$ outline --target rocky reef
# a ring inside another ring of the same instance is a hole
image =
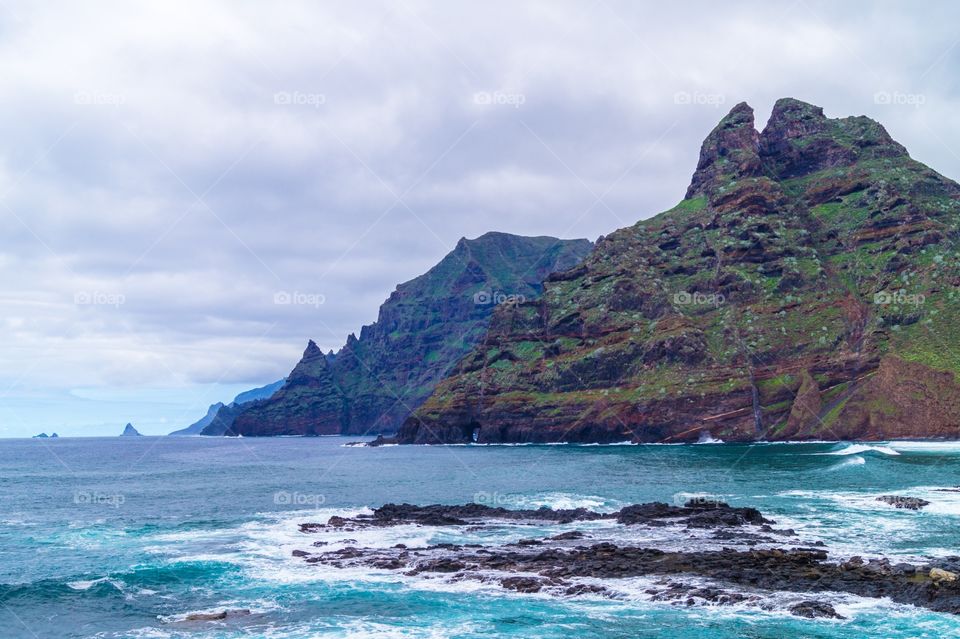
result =
[[[960,186],[913,159],[880,124],[866,117],[827,118],[820,107],[792,99],[781,99],[761,133],[755,129],[753,111],[746,103],[736,105],[706,138],[685,199],[670,210],[605,236],[579,266],[549,275],[539,299],[498,306],[486,334],[405,423],[396,440],[402,443],[523,442],[695,442],[707,436],[728,441],[841,439],[948,438],[960,437],[960,292]]]
[[[593,247],[588,240],[562,240],[550,237],[528,237],[492,232],[472,240],[462,238],[451,253],[423,275],[399,285],[380,308],[377,322],[363,327],[358,338],[351,333],[341,351],[324,355],[312,340],[284,384],[269,399],[223,409],[203,433],[252,436],[289,435],[365,434],[372,432],[394,432],[446,374],[483,336],[495,307],[535,300],[542,292],[542,281],[549,273],[574,267]]]
[[[524,593],[541,593],[560,597],[583,596],[621,598],[623,585],[636,578],[650,579],[644,593],[650,600],[681,605],[736,605],[785,610],[806,618],[841,618],[830,601],[842,595],[877,598],[960,615],[960,556],[919,564],[856,556],[833,559],[820,541],[802,543],[793,530],[780,528],[756,509],[707,500],[693,500],[679,507],[657,502],[629,506],[609,514],[582,509],[562,510],[512,510],[477,504],[420,506],[390,503],[364,516],[331,518],[325,523],[302,523],[299,530],[306,535],[324,535],[307,550],[293,550],[293,555],[312,565],[337,568],[363,567],[395,571],[408,577],[456,581],[473,580]],[[443,543],[415,547],[399,544],[389,548],[358,547],[348,536],[368,528],[396,526],[456,527],[483,537],[484,531],[500,531],[512,525],[519,536],[527,529],[540,529],[544,525],[565,527],[561,533],[520,538],[507,544]],[[617,522],[611,526],[589,525],[601,521]],[[644,539],[642,546],[630,539]]]

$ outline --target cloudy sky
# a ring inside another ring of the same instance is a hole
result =
[[[761,126],[777,97],[792,96],[822,105],[829,116],[868,115],[877,119],[919,159],[951,178],[960,178],[960,10],[952,3],[705,2],[697,3],[594,1],[394,2],[20,2],[1,0],[0,10],[0,323],[0,436],[25,436],[52,430],[71,435],[116,434],[128,420],[147,433],[161,434],[193,422],[211,403],[286,375],[310,337],[326,349],[342,346],[346,334],[375,319],[377,307],[396,285],[425,271],[464,237],[492,231],[591,239],[672,206],[681,198],[696,162],[700,142],[726,110],[744,99],[755,108]],[[292,305],[274,303],[282,293],[297,294]]]

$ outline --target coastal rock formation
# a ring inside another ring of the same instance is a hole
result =
[[[821,108],[793,99],[781,99],[762,132],[756,131],[751,107],[737,104],[706,138],[685,199],[670,210],[605,236],[577,268],[548,276],[540,299],[498,307],[487,333],[405,423],[396,440],[402,443],[503,442],[695,442],[706,436],[731,441],[840,439],[877,440],[910,437],[960,437],[960,333],[955,329],[960,321],[960,186],[918,162],[876,122],[866,117],[827,118]]]
[[[131,423],[127,423],[124,428],[123,433],[122,431],[121,436],[142,436]]]
[[[956,573],[960,557],[946,557],[929,564],[892,563],[887,558],[832,557],[821,541],[799,545],[794,531],[775,528],[773,522],[751,507],[733,507],[721,502],[692,501],[680,507],[659,503],[634,504],[612,514],[585,510],[509,510],[476,504],[415,506],[407,504],[389,504],[356,518],[332,517],[325,523],[302,523],[299,530],[306,535],[324,535],[307,550],[293,550],[293,556],[311,565],[344,569],[363,567],[397,571],[409,578],[491,582],[519,593],[537,593],[563,597],[586,595],[619,598],[618,588],[632,578],[654,578],[645,594],[652,601],[693,605],[747,605],[769,610],[779,608],[805,618],[843,618],[831,604],[816,597],[821,593],[835,599],[838,593],[889,600],[960,615],[960,582]],[[459,533],[502,534],[508,526],[523,534],[533,526],[576,526],[596,520],[615,520],[620,526],[589,527],[589,535],[572,527],[561,533],[500,544],[440,543],[421,546],[359,547],[345,536],[364,528],[393,526],[460,527]],[[629,540],[637,533],[645,545],[633,545]]]
[[[550,237],[524,237],[502,233],[488,233],[474,240],[461,239],[452,252],[426,273],[399,286],[382,305],[376,322],[361,329],[359,337],[351,334],[341,351],[324,355],[311,340],[301,360],[282,387],[271,398],[244,406],[230,415],[228,426],[219,433],[212,432],[214,423],[203,434],[232,434],[248,436],[283,435],[365,434],[372,432],[393,432],[427,396],[452,366],[481,339],[494,309],[536,299],[542,290],[542,280],[551,272],[574,267],[593,247],[588,240],[561,240]]]
[[[919,510],[931,503],[921,498],[890,495],[877,496],[877,501],[885,503],[899,509]]]

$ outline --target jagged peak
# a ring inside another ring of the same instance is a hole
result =
[[[761,174],[761,165],[759,155],[759,134],[755,127],[754,110],[745,102],[740,102],[721,120],[705,139],[701,147],[698,164],[686,194],[687,199],[712,193],[716,187],[732,179],[755,176]]]
[[[301,360],[309,360],[314,359],[318,357],[323,357],[323,353],[314,340],[310,339],[306,348],[304,351]]]
[[[784,120],[813,119],[826,119],[822,107],[795,98],[785,97],[777,100],[774,105],[768,125]]]
[[[812,173],[830,167],[847,166],[867,157],[908,157],[906,149],[895,141],[880,123],[865,116],[830,119],[824,115],[823,108],[794,98],[782,98],[776,102],[768,122],[760,136],[760,153],[775,178],[784,179]]]

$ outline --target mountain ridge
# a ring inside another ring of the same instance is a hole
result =
[[[607,235],[575,270],[548,276],[540,301],[498,308],[483,340],[405,423],[397,439],[402,443],[599,441],[682,442],[709,436],[735,441],[766,439],[880,439],[899,436],[957,437],[960,433],[959,344],[950,329],[950,318],[960,319],[960,299],[950,290],[960,282],[957,240],[960,229],[960,186],[916,161],[878,123],[866,117],[826,118],[821,107],[789,98],[778,100],[763,132],[755,129],[753,111],[745,102],[735,106],[706,137],[685,198],[673,209]]]
[[[484,333],[485,326],[497,305],[535,298],[540,292],[542,278],[556,269],[570,267],[581,260],[593,245],[587,240],[562,240],[546,236],[528,237],[490,231],[474,239],[461,238],[450,253],[422,275],[400,284],[380,307],[376,321],[361,328],[359,337],[351,333],[338,353],[325,356],[311,339],[285,384],[272,397],[231,412],[225,434],[250,435],[296,435],[363,434],[395,431],[447,372]],[[213,423],[203,433],[212,434]]]

